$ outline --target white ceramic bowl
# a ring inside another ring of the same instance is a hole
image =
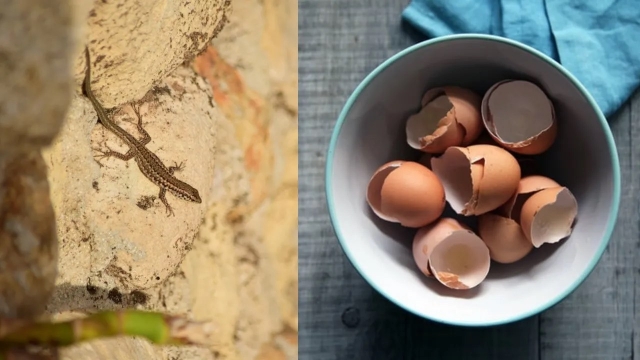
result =
[[[615,144],[605,118],[588,92],[567,70],[543,54],[522,44],[499,37],[483,35],[454,35],[419,43],[390,58],[368,75],[350,97],[340,115],[331,139],[326,166],[326,195],[332,224],[343,250],[356,269],[372,287],[399,306],[422,317],[444,323],[467,326],[482,326],[506,323],[534,315],[559,302],[579,286],[593,269],[606,248],[617,218],[620,194],[620,170]],[[406,146],[404,128],[406,118],[419,109],[420,98],[426,89],[441,85],[457,85],[471,88],[482,94],[494,83],[507,77],[533,81],[542,87],[554,102],[559,130],[555,145],[543,156],[542,173],[569,187],[579,203],[578,219],[571,236],[560,243],[536,249],[521,261],[507,265],[492,263],[488,278],[479,287],[465,291],[450,290],[421,274],[414,263],[410,247],[415,230],[380,220],[370,211],[365,198],[366,187],[371,176],[380,165],[393,159],[417,159],[420,154]]]

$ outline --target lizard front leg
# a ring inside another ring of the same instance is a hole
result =
[[[184,170],[185,165],[184,162],[179,163],[174,162],[174,165],[168,167],[168,170],[171,175],[174,175],[175,172],[179,172],[183,170]]]

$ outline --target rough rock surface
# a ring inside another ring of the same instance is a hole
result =
[[[87,41],[91,53],[99,54],[95,59],[96,63],[92,75],[96,80],[106,77],[105,81],[96,81],[94,93],[102,100],[104,108],[109,108],[142,98],[153,85],[162,80],[182,63],[190,59],[207,45],[223,28],[226,23],[231,4],[230,0],[113,0],[109,1],[95,1],[88,19],[89,32]],[[82,79],[84,75],[84,58],[83,53],[78,57],[77,78]]]
[[[145,98],[141,109],[145,128],[154,140],[148,145],[167,165],[186,160],[185,170],[176,175],[199,189],[204,201],[198,205],[167,196],[177,216],[167,219],[163,205],[157,200],[157,188],[141,174],[133,160],[105,159],[101,168],[93,159],[96,148],[126,151],[125,145],[95,122],[95,113],[87,99],[78,95],[72,102],[62,134],[45,156],[50,169],[51,192],[60,228],[60,273],[54,295],[47,309],[57,320],[77,316],[79,311],[132,307],[185,314],[196,320],[213,320],[216,325],[211,349],[155,347],[140,339],[123,338],[98,340],[64,349],[62,359],[272,359],[297,359],[297,1],[272,0],[233,1],[233,13],[222,12],[217,19],[229,16],[229,23],[197,60],[174,68],[172,59],[198,52],[186,41],[175,38],[190,32],[176,33],[167,29],[185,27],[178,20],[158,26],[146,22],[162,21],[164,12],[183,6],[198,8],[205,1],[175,3],[145,0],[98,3],[90,14],[90,53],[96,54],[95,93],[107,109],[115,105],[114,119],[136,136],[135,126],[122,121],[134,115],[125,103]],[[84,75],[84,62],[77,60],[77,81]],[[119,17],[117,3],[131,10]],[[138,15],[155,13],[156,17],[140,19]],[[139,9],[140,5],[156,7],[145,12]],[[162,31],[174,34],[170,41]]]
[[[47,300],[53,291],[57,269],[58,249],[55,219],[52,206],[49,200],[49,187],[46,177],[46,167],[39,151],[31,150],[0,155],[0,275],[0,313],[3,317],[20,318],[31,318],[43,312]]]
[[[77,39],[76,7],[73,1],[57,1],[33,0],[15,1],[3,1],[0,8],[0,75],[2,82],[0,89],[0,150],[12,149],[17,146],[35,148],[48,145],[58,132],[71,98],[72,82],[71,74],[73,65],[72,52]]]
[[[180,68],[166,78],[160,87],[143,98],[140,110],[144,128],[152,138],[148,146],[167,166],[184,161],[184,170],[174,175],[198,189],[203,200],[202,204],[187,202],[167,193],[167,199],[174,212],[174,216],[168,216],[165,207],[158,198],[159,188],[143,175],[133,159],[126,162],[116,158],[100,159],[101,167],[94,157],[107,148],[126,154],[128,148],[120,139],[100,125],[95,125],[96,115],[88,100],[79,96],[75,98],[61,134],[46,155],[50,168],[50,179],[58,223],[61,250],[59,283],[91,283],[109,288],[118,287],[126,291],[149,288],[162,282],[174,271],[189,250],[196,236],[208,204],[212,202],[216,121],[222,116],[212,106],[204,81],[187,68]],[[125,106],[111,117],[131,134],[137,135],[136,126],[126,121],[138,121],[130,106]]]
[[[84,28],[81,23],[83,4],[76,4],[72,1],[59,1],[55,3],[41,0],[12,0],[3,2],[0,8],[0,124],[0,317],[18,317],[24,320],[36,317],[41,314],[54,286],[58,256],[58,242],[45,165],[40,152],[42,147],[50,144],[59,131],[72,95],[72,55],[74,47]]]

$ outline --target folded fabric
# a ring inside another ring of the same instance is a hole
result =
[[[429,37],[463,33],[481,33],[502,36],[527,44],[555,59],[573,74],[590,92],[605,115],[610,116],[626,102],[640,83],[640,4],[635,0],[466,0],[449,1],[428,0],[413,0],[403,12],[402,17]]]

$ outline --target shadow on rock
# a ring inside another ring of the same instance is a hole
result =
[[[127,293],[121,291],[117,288],[108,289],[89,284],[84,286],[72,285],[65,283],[56,287],[47,307],[46,311],[49,315],[67,311],[72,311],[89,312],[107,310],[113,310],[136,307],[139,305],[146,305],[149,297],[144,291],[134,290]]]

